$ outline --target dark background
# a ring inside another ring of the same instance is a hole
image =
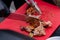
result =
[[[3,7],[6,7],[5,9],[2,9],[0,10],[0,22],[2,22],[4,19],[10,15],[10,12],[7,11],[10,11],[9,9],[10,9],[9,7],[10,7],[12,1],[14,1],[14,4],[15,4],[16,9],[17,9],[25,3],[25,0],[0,0],[1,2],[3,2],[4,4],[2,4],[3,5]],[[7,8],[8,10],[6,10],[6,8]],[[5,6],[4,6],[5,5]],[[7,7],[6,6],[7,6]]]
[[[54,1],[52,0],[42,0],[50,4],[55,5],[56,5]]]
[[[2,0],[7,6],[9,8],[12,1],[14,1],[14,3],[16,7],[17,10],[19,7],[25,3],[25,0]]]

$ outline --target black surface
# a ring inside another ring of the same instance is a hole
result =
[[[54,36],[60,36],[60,24],[57,29],[55,31],[51,36],[51,37]]]
[[[10,30],[0,30],[0,40],[36,40],[28,36],[24,35],[20,33],[15,32]]]
[[[9,8],[12,1],[14,1],[14,3],[16,7],[16,9],[17,9],[25,3],[25,0],[2,0],[7,6]]]
[[[10,13],[9,9],[8,8],[3,1],[0,0],[0,17],[7,17]]]
[[[0,24],[5,18],[4,17],[0,17]]]
[[[54,0],[42,0],[50,4],[55,5],[57,5],[52,1]]]

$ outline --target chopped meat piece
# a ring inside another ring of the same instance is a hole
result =
[[[34,27],[38,27],[40,24],[39,20],[40,22],[40,20],[32,17],[28,17],[26,20],[26,22],[30,24],[30,25]]]
[[[50,26],[51,26],[52,23],[49,21],[47,21],[47,22],[40,19],[39,20],[39,16],[33,16],[33,15],[36,11],[34,7],[33,8],[32,6],[28,8],[26,12],[27,18],[26,17],[26,22],[29,23],[29,26],[25,27],[22,28],[22,30],[29,32],[29,36],[32,37],[37,35],[38,36],[46,35],[45,29]]]
[[[27,15],[33,15],[36,11],[34,7],[31,7],[27,9],[26,14]]]

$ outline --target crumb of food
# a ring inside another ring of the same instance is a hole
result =
[[[32,37],[35,35],[33,33],[29,33],[29,36]]]
[[[36,11],[34,7],[29,7],[26,12],[26,15],[33,15]]]

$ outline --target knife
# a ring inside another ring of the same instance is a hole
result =
[[[30,1],[26,0],[25,0],[27,4],[30,4],[28,5],[32,4],[33,7],[34,5],[34,7],[40,15],[41,14],[42,14],[41,10],[38,6],[36,1],[35,3],[34,0],[28,0]]]

